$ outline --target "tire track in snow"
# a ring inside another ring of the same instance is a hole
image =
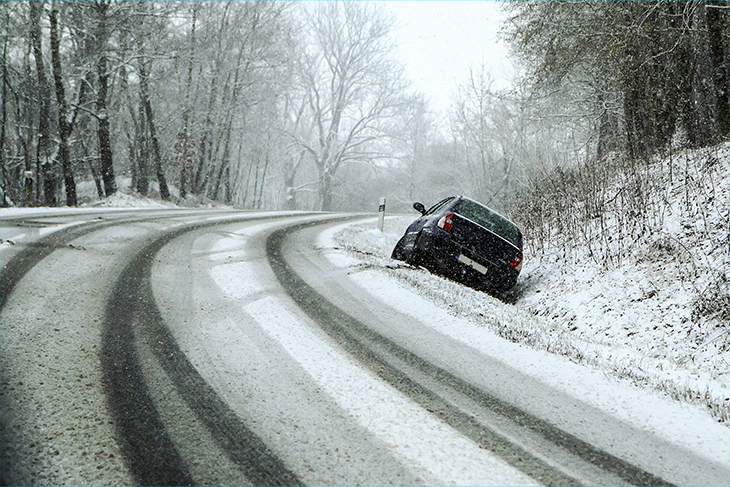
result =
[[[435,379],[446,389],[457,391],[496,413],[510,418],[524,427],[542,436],[559,447],[602,469],[618,476],[633,485],[672,485],[664,480],[593,446],[554,426],[474,387],[465,381],[429,363],[376,332],[335,306],[305,282],[287,263],[281,248],[288,234],[313,226],[316,222],[287,227],[275,232],[267,239],[267,253],[272,269],[287,292],[301,308],[350,354],[392,386],[414,400],[424,408],[489,451],[493,452],[512,466],[546,485],[579,485],[580,482],[527,451],[460,410],[431,390],[412,379],[419,375]]]
[[[394,390],[334,348],[323,342],[272,297],[264,297],[245,306],[244,310],[258,322],[262,329],[280,343],[332,398],[360,424],[379,438],[408,465],[417,465],[419,474],[426,472],[427,483],[462,485],[536,485],[532,479],[512,468],[496,456],[488,455],[467,438],[454,431],[408,398]]]
[[[176,344],[170,338],[155,306],[149,286],[149,271],[155,255],[162,246],[184,233],[207,227],[243,221],[280,218],[291,215],[283,214],[234,216],[213,212],[182,212],[176,211],[102,220],[103,216],[96,213],[94,221],[79,221],[64,228],[48,223],[44,225],[55,226],[52,234],[21,244],[25,247],[14,253],[3,267],[0,283],[0,309],[6,303],[13,290],[29,271],[58,249],[68,247],[72,241],[113,226],[164,220],[173,221],[193,216],[204,221],[192,224],[183,221],[150,237],[142,238],[130,244],[133,256],[116,281],[112,298],[108,302],[102,333],[101,364],[107,401],[117,430],[116,441],[120,444],[126,463],[137,483],[144,485],[192,485],[194,480],[169,437],[146,387],[146,378],[140,366],[135,343],[136,337],[132,327],[134,319],[147,323],[160,338],[153,348],[162,359],[171,355],[174,359],[162,360],[190,403],[227,454],[239,462],[255,484],[292,485],[300,483],[272,456],[267,454],[266,447],[245,429],[234,415],[226,413],[225,404],[213,394],[207,393],[204,381],[196,379],[194,370],[176,350]],[[59,214],[60,217],[78,216]]]
[[[97,213],[71,213],[50,215],[47,218],[62,217],[88,216],[96,218],[92,221],[81,221],[76,224],[71,224],[35,241],[17,243],[18,247],[24,244],[25,248],[16,253],[3,267],[0,276],[0,309],[1,309],[14,288],[27,272],[57,249],[68,245],[74,240],[94,232],[111,226],[157,220],[183,216],[185,213],[158,215],[135,216],[131,217],[122,216],[105,220],[101,220],[105,215]],[[10,218],[6,221],[22,226],[25,221],[37,220],[39,215],[33,216]],[[29,226],[38,226],[38,224],[32,224]]]
[[[65,246],[72,241],[87,234],[114,224],[110,222],[94,222],[62,229],[34,242],[27,244],[25,248],[17,253],[3,268],[0,277],[0,310],[4,305],[17,283],[37,264],[57,249]]]
[[[286,468],[266,446],[217,395],[187,359],[168,330],[155,303],[150,283],[150,273],[156,255],[162,247],[183,234],[203,228],[256,219],[249,217],[227,218],[184,226],[156,237],[146,244],[130,262],[117,281],[112,299],[108,303],[106,320],[103,336],[102,365],[107,382],[107,391],[119,432],[122,447],[134,476],[141,485],[193,485],[195,480],[169,437],[149,392],[139,363],[133,326],[144,328],[144,334],[155,338],[148,344],[154,352],[163,368],[198,419],[212,434],[222,451],[240,467],[247,479],[255,485],[300,485],[298,478]]]

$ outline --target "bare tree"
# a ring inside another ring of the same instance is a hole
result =
[[[184,106],[182,113],[182,127],[181,131],[178,135],[179,151],[180,156],[179,161],[181,167],[180,172],[179,185],[180,195],[183,199],[186,197],[190,178],[194,162],[194,142],[191,137],[189,123],[191,106],[190,102],[193,74],[195,59],[195,52],[196,38],[195,34],[197,17],[199,9],[199,5],[195,4],[192,8],[192,18],[190,32],[190,44],[188,61],[187,78],[185,84]]]
[[[466,162],[472,181],[477,185],[474,189],[477,197],[484,198],[490,190],[495,175],[494,166],[495,160],[499,158],[495,145],[494,136],[495,130],[490,117],[493,112],[496,97],[492,89],[492,78],[483,63],[478,71],[470,68],[468,81],[460,86],[453,116],[452,124],[464,147]]]
[[[0,76],[2,85],[0,85],[0,193],[0,207],[7,207],[11,201],[8,190],[10,186],[8,179],[9,177],[5,154],[5,144],[7,120],[7,109],[8,105],[7,101],[8,89],[7,71],[8,65],[7,61],[8,43],[8,34],[4,31],[0,36],[2,47],[2,57],[0,60]],[[9,16],[3,10],[0,19],[0,23],[4,25],[8,23]]]
[[[152,146],[152,154],[155,172],[159,185],[160,197],[168,202],[171,198],[164,171],[162,164],[162,159],[159,140],[150,98],[149,81],[149,74],[147,68],[147,62],[141,54],[140,56],[138,69],[139,79],[140,97],[147,128]],[[142,49],[140,45],[140,53]]]
[[[97,132],[101,172],[106,197],[114,194],[117,190],[113,161],[111,141],[109,113],[107,109],[107,103],[109,84],[109,74],[107,52],[107,44],[109,40],[109,25],[111,14],[112,0],[94,0],[92,8],[95,15],[96,27],[94,36],[97,52],[96,67],[97,83],[96,90],[97,94],[96,103]]]
[[[293,143],[287,144],[281,167],[284,187],[284,201],[285,209],[290,210],[294,210],[298,209],[297,193],[300,188],[297,188],[296,181],[297,173],[306,159],[307,151],[300,146],[296,141],[296,137],[303,136],[304,113],[307,103],[306,99],[295,100],[288,92],[284,97],[284,105],[282,109],[284,120],[282,124],[284,131],[290,134],[298,134],[294,139]]]
[[[69,118],[68,105],[65,98],[65,89],[63,80],[58,29],[58,13],[57,4],[54,0],[50,14],[50,37],[54,83],[58,108],[59,134],[59,146],[58,153],[63,171],[67,206],[77,206],[76,186],[69,151],[69,138],[72,131],[74,118]],[[80,90],[84,89],[86,83],[80,83]],[[74,117],[78,110],[74,110],[72,117]]]
[[[397,173],[397,189],[394,193],[390,193],[392,202],[402,204],[410,207],[415,200],[424,196],[421,192],[423,186],[424,178],[428,172],[427,165],[430,146],[434,141],[436,134],[433,128],[433,116],[429,111],[425,96],[419,92],[404,97],[403,107],[400,111],[396,133],[391,142],[390,151],[394,157],[394,163]]]
[[[401,67],[390,58],[393,47],[389,38],[394,23],[378,5],[355,2],[326,2],[317,4],[306,12],[307,37],[302,41],[305,48],[300,66],[300,78],[308,103],[308,115],[311,119],[311,137],[305,138],[306,133],[299,134],[298,142],[312,157],[318,170],[320,207],[323,211],[332,209],[333,185],[335,175],[340,167],[347,162],[367,160],[371,155],[367,145],[386,134],[388,124],[401,100],[399,96],[404,86]]]
[[[51,155],[51,148],[50,107],[50,90],[43,58],[41,19],[41,13],[45,2],[30,2],[31,21],[30,26],[30,34],[36,66],[38,84],[36,93],[39,107],[39,138],[37,148],[37,164],[41,169],[43,180],[43,186],[44,202],[46,206],[56,206],[56,178]]]

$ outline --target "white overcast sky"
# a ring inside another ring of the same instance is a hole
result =
[[[467,79],[470,66],[477,70],[483,61],[494,81],[493,88],[498,89],[508,87],[512,70],[505,45],[499,41],[497,35],[505,15],[501,10],[502,2],[485,0],[453,1],[417,0],[378,1],[384,5],[386,10],[396,15],[398,28],[394,32],[394,37],[399,44],[398,57],[406,67],[407,74],[417,89],[425,94],[435,112],[441,112],[445,116],[457,85]]]

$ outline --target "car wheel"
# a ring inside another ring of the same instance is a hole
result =
[[[393,250],[391,255],[391,259],[404,261],[406,257],[405,254],[405,248],[403,244],[404,238],[401,238],[397,243]]]
[[[406,263],[415,267],[421,266],[423,261],[421,252],[419,249],[419,241],[421,237],[420,231],[419,233],[414,241],[412,249],[405,260]]]

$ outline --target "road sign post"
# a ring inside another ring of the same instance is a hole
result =
[[[381,197],[380,199],[378,221],[378,227],[381,232],[383,231],[385,210],[386,199],[385,197]]]

